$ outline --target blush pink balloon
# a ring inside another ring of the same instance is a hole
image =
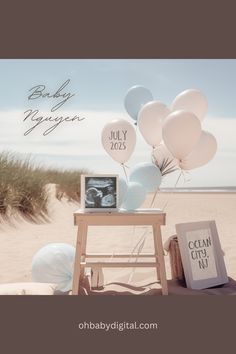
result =
[[[201,133],[201,124],[198,118],[192,113],[188,111],[182,110],[177,110],[179,111],[172,112],[164,121],[162,132],[164,142],[167,148],[172,154],[177,159],[181,160],[191,153],[194,147],[197,143],[200,137]]]
[[[207,99],[204,94],[200,91],[195,89],[187,89],[176,96],[171,106],[171,110],[173,111],[183,109],[191,112],[195,114],[201,122],[204,118],[207,112],[208,108],[208,104]]]
[[[212,160],[216,153],[217,149],[217,142],[215,137],[210,133],[206,131],[202,131],[201,136],[197,144],[191,153],[185,158],[180,162],[180,167],[184,170],[189,170],[200,167],[206,164],[211,160]]]
[[[146,142],[153,147],[158,146],[162,139],[162,124],[163,120],[170,112],[167,106],[161,102],[157,101],[151,101],[143,106],[143,107],[139,113],[138,118],[138,127]]]

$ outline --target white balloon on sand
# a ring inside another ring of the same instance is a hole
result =
[[[62,243],[50,243],[39,250],[34,256],[32,262],[32,277],[33,281],[37,282],[48,283],[52,283],[56,284],[56,289],[62,292],[66,292],[72,289],[72,278],[74,265],[75,253],[75,248],[70,245]]]

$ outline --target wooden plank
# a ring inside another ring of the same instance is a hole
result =
[[[84,256],[87,258],[155,258],[155,254],[122,254],[108,254],[110,253],[102,254],[91,253]]]
[[[103,261],[105,262],[84,262],[83,265],[84,267],[88,267],[88,268],[96,266],[106,268],[119,268],[142,267],[144,268],[149,267],[156,268],[156,262],[107,262]]]
[[[112,211],[106,212],[108,211],[92,212],[84,211],[83,209],[79,209],[74,212],[74,214],[79,215],[96,215],[96,214],[109,216],[110,215],[125,215],[129,216],[138,215],[145,215],[149,214],[150,215],[154,215],[163,214],[163,210],[159,209],[155,209],[151,208],[147,209],[146,208],[144,209],[137,209],[132,211],[127,211],[123,209],[121,209],[117,211]]]
[[[107,225],[107,226],[114,225],[118,225],[116,226],[123,225],[151,225],[158,224],[165,225],[165,213],[151,214],[136,214],[110,213],[111,214],[98,213],[97,214],[93,213],[75,214],[74,219],[76,225],[83,221],[92,226]]]

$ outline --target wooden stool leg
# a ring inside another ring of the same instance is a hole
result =
[[[154,249],[155,252],[156,266],[157,280],[161,282],[160,279],[161,281],[160,270],[160,266],[158,252],[158,248],[156,240],[154,226],[153,227],[153,233]]]
[[[160,225],[156,224],[154,225],[153,226],[153,234],[154,240],[155,254],[156,254],[158,258],[157,263],[157,277],[160,277],[160,280],[162,288],[162,294],[164,295],[168,295],[168,288],[167,283],[165,266],[164,257],[164,252],[162,242]]]
[[[72,295],[78,295],[79,290],[79,286],[81,269],[81,262],[82,250],[82,246],[84,235],[84,231],[86,231],[86,229],[83,222],[82,224],[82,222],[78,224],[77,240],[76,247],[75,260],[74,265],[73,282],[72,291]]]
[[[83,225],[83,230],[81,252],[81,259],[82,261],[86,261],[86,251],[87,241],[87,237],[88,225],[86,224]],[[80,273],[80,279],[81,281],[84,277],[85,269],[85,267],[82,263]]]

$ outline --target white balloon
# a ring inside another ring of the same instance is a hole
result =
[[[161,102],[157,101],[151,101],[143,106],[139,113],[138,118],[138,126],[142,135],[148,144],[154,147],[160,143],[162,139],[162,122],[165,117],[171,112],[166,105]]]
[[[199,119],[201,121],[203,120],[207,112],[208,108],[208,104],[207,99],[201,91],[194,89],[189,89],[182,92],[178,95],[176,97],[173,102],[171,106],[171,110],[173,111],[183,109],[191,112],[195,114]]]
[[[136,142],[136,133],[134,127],[130,123],[125,120],[121,119],[117,119],[109,123],[103,128],[102,135],[102,143],[104,148],[109,155],[116,161],[123,164],[129,159],[134,150]]]
[[[184,170],[189,170],[202,166],[206,164],[214,157],[217,150],[217,142],[215,137],[210,133],[206,131],[202,131],[201,137],[200,138],[197,144],[191,153],[185,158],[180,162],[180,167]]]
[[[180,110],[171,113],[164,121],[162,133],[164,142],[169,151],[173,154],[173,156],[180,160],[187,156],[192,151],[194,147],[197,143],[200,137],[201,133],[201,125],[199,119],[192,113],[184,110]]]
[[[153,155],[155,162],[159,167],[160,168],[163,164],[165,161],[170,162],[172,162],[168,165],[167,169],[172,168],[178,167],[178,159],[175,158],[163,143],[160,144],[160,145],[153,150]]]

